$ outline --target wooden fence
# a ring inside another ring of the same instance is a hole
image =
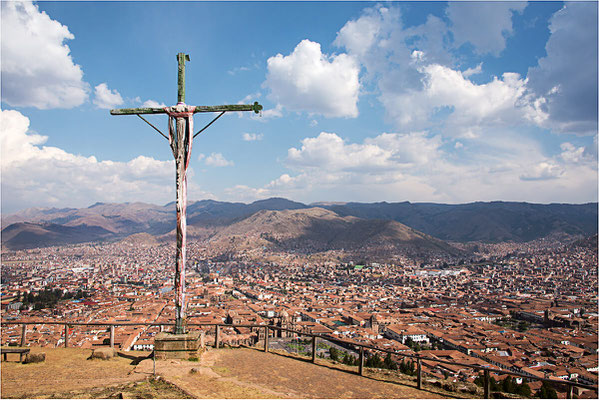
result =
[[[311,337],[311,362],[316,364],[316,352],[318,339],[341,344],[355,348],[359,354],[358,363],[358,375],[364,375],[365,349],[387,353],[416,360],[416,385],[418,389],[422,389],[422,360],[430,361],[442,364],[466,367],[483,372],[483,380],[484,398],[488,399],[491,395],[491,386],[490,373],[503,374],[551,383],[557,385],[565,385],[567,389],[567,398],[572,400],[574,387],[578,387],[597,391],[597,387],[567,380],[544,378],[507,370],[449,361],[422,356],[418,354],[404,354],[392,350],[380,348],[362,343],[340,339],[326,335],[321,335],[270,325],[248,324],[199,324],[189,323],[187,327],[215,327],[215,338],[214,347],[219,348],[221,343],[220,334],[221,327],[240,328],[251,328],[264,329],[263,351],[268,352],[270,331],[283,331],[302,336]],[[0,325],[22,325],[22,330],[20,344],[23,348],[26,344],[26,337],[27,325],[64,325],[64,346],[68,348],[68,328],[74,326],[107,326],[110,330],[110,347],[114,347],[115,327],[120,326],[158,326],[162,328],[168,326],[174,327],[175,323],[136,323],[122,322],[118,323],[96,322],[87,323],[77,322],[50,322],[42,321],[16,322],[2,321]]]

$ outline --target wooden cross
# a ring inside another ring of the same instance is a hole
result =
[[[178,64],[178,101],[177,105],[169,107],[114,109],[110,111],[111,115],[136,115],[147,123],[169,141],[176,162],[176,204],[177,226],[177,243],[175,277],[175,295],[176,315],[175,334],[186,334],[185,277],[186,247],[186,223],[187,183],[186,174],[190,159],[193,139],[219,118],[226,112],[235,111],[253,111],[258,114],[263,107],[256,102],[252,105],[189,106],[185,104],[185,61],[190,61],[190,56],[180,52],[177,56]],[[165,135],[157,128],[141,116],[141,114],[168,114],[169,136]],[[221,112],[215,118],[197,133],[193,135],[193,113]]]

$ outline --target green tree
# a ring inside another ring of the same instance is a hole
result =
[[[482,374],[480,374],[475,378],[474,383],[478,386],[483,387],[484,385],[484,378]]]
[[[404,374],[408,374],[408,368],[406,362],[402,359],[399,365],[399,371]]]
[[[494,377],[490,377],[490,390],[493,391],[501,391],[501,385],[496,381]]]
[[[414,375],[414,369],[415,371],[414,362],[412,361],[406,362],[402,360],[399,365],[399,369],[401,373],[408,375]]]
[[[552,385],[547,382],[543,382],[542,387],[536,392],[535,396],[540,398],[543,399],[558,399],[556,390],[552,387]]]
[[[343,354],[342,364],[343,363],[347,365],[353,365],[353,363],[351,359],[349,354],[345,352]]]
[[[377,368],[383,368],[384,364],[380,357],[379,357],[377,353],[375,353],[370,357],[368,358],[365,364],[366,367]]]
[[[335,361],[339,361],[339,351],[337,348],[333,347],[332,346],[329,350],[329,353],[331,360]]]
[[[524,321],[520,321],[517,326],[517,330],[521,332],[523,332],[527,331],[530,325],[528,322]]]
[[[532,393],[532,391],[530,387],[527,383],[523,382],[522,384],[517,385],[516,390],[516,394],[520,395],[524,397],[530,397]]]
[[[516,391],[516,385],[512,377],[508,375],[501,383],[501,388],[503,392],[510,393],[515,393]]]
[[[391,354],[392,353],[387,353],[387,354],[383,362],[384,366],[384,368],[391,370],[397,370],[398,368],[397,363],[392,359]]]

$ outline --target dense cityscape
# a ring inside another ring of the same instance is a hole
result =
[[[392,350],[400,354],[419,353],[428,357],[473,365],[494,366],[534,377],[564,379],[597,386],[598,362],[597,251],[593,244],[596,237],[576,245],[561,245],[556,242],[509,243],[479,246],[478,258],[465,260],[438,260],[434,263],[383,264],[366,260],[315,262],[300,256],[287,257],[288,262],[250,262],[241,257],[215,262],[199,243],[191,243],[188,251],[187,296],[187,324],[241,324],[272,325]],[[3,325],[1,341],[3,346],[21,345],[23,323],[35,321],[54,322],[131,324],[116,327],[114,343],[121,350],[152,350],[154,335],[168,327],[132,325],[138,323],[172,324],[174,318],[173,283],[174,249],[172,245],[152,245],[127,240],[114,243],[98,243],[2,252],[2,317]],[[64,347],[65,335],[63,325],[30,324],[26,333],[26,346]],[[68,346],[91,348],[107,345],[109,338],[107,327],[72,325],[68,334]],[[473,382],[478,376],[476,370],[426,361],[422,371],[429,376]],[[240,327],[222,330],[222,342],[232,344],[254,344],[260,339],[262,330]],[[541,387],[541,382],[531,380],[528,384],[534,392]],[[506,377],[496,376],[498,382]]]

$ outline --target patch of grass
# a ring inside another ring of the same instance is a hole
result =
[[[53,394],[48,398],[121,398],[119,397],[128,398],[148,399],[153,398],[174,399],[178,398],[185,399],[191,398],[187,394],[176,387],[162,380],[147,379],[149,380],[140,381],[121,385],[106,387],[98,387],[85,390],[80,390]]]
[[[200,360],[200,358],[196,357],[190,357],[189,356],[188,361],[197,362],[201,361]]]
[[[212,370],[220,375],[226,375],[230,373],[230,369],[226,367],[220,367],[214,366],[210,368],[212,369]]]

